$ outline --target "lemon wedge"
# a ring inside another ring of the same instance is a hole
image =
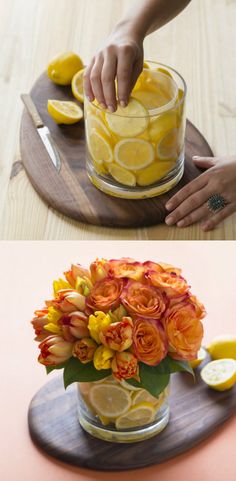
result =
[[[118,107],[116,112],[112,114],[106,113],[105,115],[106,121],[111,131],[121,137],[133,137],[140,134],[145,131],[148,125],[148,113],[144,106],[140,102],[135,99],[131,97],[128,105],[124,108]]]
[[[205,349],[202,346],[198,352],[197,357],[197,358],[189,362],[192,368],[194,369],[200,365],[203,360],[205,360],[207,354]]]
[[[93,386],[90,390],[89,396],[89,400],[92,406],[97,413],[105,418],[115,418],[120,416],[127,412],[131,406],[131,397],[128,391],[117,385],[106,383]]]
[[[136,185],[136,179],[135,175],[131,172],[122,167],[114,163],[110,163],[112,164],[109,164],[108,169],[110,174],[115,180],[121,184],[133,187],[134,186]]]
[[[83,69],[79,70],[73,77],[71,85],[73,94],[76,99],[83,103],[84,101],[83,82],[83,76],[85,69],[84,67]]]
[[[137,173],[137,184],[140,186],[147,186],[156,182],[163,177],[172,169],[174,165],[173,161],[170,161],[166,162],[155,162],[140,172]]]
[[[49,78],[55,83],[61,85],[70,85],[73,77],[76,73],[83,68],[83,62],[79,56],[72,52],[66,52],[55,56],[49,64],[47,70]]]
[[[83,118],[83,112],[80,106],[78,105],[74,102],[68,101],[48,100],[48,112],[53,119],[57,124],[73,124],[77,122]]]
[[[117,430],[133,428],[140,426],[144,426],[153,422],[155,418],[156,412],[151,403],[146,402],[142,402],[132,407],[126,413],[120,416],[116,420],[115,424]]]
[[[108,163],[112,162],[113,158],[113,154],[111,146],[109,142],[98,132],[94,130],[93,130],[88,137],[88,145],[89,151],[92,157],[97,164],[101,164],[101,162],[105,162]]]
[[[154,149],[151,143],[150,143],[145,140],[132,138],[128,139],[122,140],[116,144],[114,151],[114,157],[116,162],[123,167],[129,170],[134,170],[136,171],[144,168],[151,164],[154,161],[155,153]]]
[[[231,358],[236,360],[236,336],[230,335],[220,335],[222,336],[217,336],[206,348],[213,360],[215,360],[223,358]]]
[[[178,131],[177,129],[173,129],[165,135],[158,143],[156,149],[157,158],[163,161],[172,161],[170,160],[176,161],[178,157]]]
[[[220,391],[224,391],[232,388],[236,381],[236,361],[233,359],[221,359],[219,360],[211,361],[202,369],[201,373],[201,377],[204,382],[210,387],[216,390]]]

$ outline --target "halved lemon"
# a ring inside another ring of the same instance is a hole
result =
[[[142,402],[132,407],[127,412],[116,419],[116,429],[120,430],[121,429],[125,429],[134,428],[140,426],[144,426],[153,422],[155,418],[156,412],[151,403],[146,402]]]
[[[84,67],[83,69],[79,70],[74,76],[72,80],[72,84],[71,85],[73,94],[76,99],[83,103],[84,101],[83,81],[83,76],[85,69]]]
[[[77,122],[83,118],[83,112],[80,106],[78,105],[74,102],[68,101],[48,100],[48,112],[53,119],[57,124],[73,124]]]
[[[153,142],[158,142],[165,137],[166,134],[177,127],[177,123],[178,119],[177,117],[177,113],[173,111],[158,115],[160,116],[151,117],[150,124],[148,129],[150,138]]]
[[[129,170],[134,170],[136,171],[144,168],[151,164],[154,161],[155,153],[154,149],[151,143],[150,143],[145,140],[132,138],[128,139],[122,140],[116,144],[114,151],[114,157],[116,162],[123,167]]]
[[[172,160],[167,162],[155,162],[151,164],[151,165],[144,169],[139,173],[137,173],[137,184],[140,186],[147,186],[152,184],[156,182],[163,177],[172,169],[174,164]]]
[[[123,185],[131,186],[132,187],[136,185],[136,178],[134,174],[126,169],[114,163],[112,163],[108,165],[108,169],[111,176],[118,182]]]
[[[89,394],[89,399],[92,406],[97,411],[100,416],[104,416],[106,418],[115,418],[123,414],[128,411],[131,406],[132,401],[129,392],[121,387],[116,385],[109,384],[103,383],[105,384],[98,384],[92,387]]]
[[[94,115],[90,115],[87,119],[87,125],[89,133],[93,129],[102,135],[104,135],[109,138],[111,137],[110,133],[106,126],[99,117]]]
[[[131,97],[128,105],[124,108],[118,107],[116,112],[112,114],[106,112],[105,116],[107,123],[112,132],[122,137],[133,137],[140,134],[145,131],[148,125],[148,113],[144,106],[139,102],[135,99]]]
[[[198,352],[197,357],[197,358],[189,362],[192,368],[194,369],[200,365],[203,360],[205,360],[207,354],[205,349],[202,346]]]
[[[49,64],[47,70],[49,78],[55,83],[61,85],[69,85],[71,82],[73,77],[77,72],[83,68],[83,63],[81,59],[78,55],[73,52],[66,52],[55,56]]]
[[[173,129],[167,133],[158,143],[156,149],[156,153],[159,160],[166,161],[177,160],[178,156],[178,129]]]
[[[111,146],[109,142],[98,132],[94,130],[88,135],[88,145],[89,151],[92,157],[97,164],[101,164],[101,162],[105,162],[108,163],[112,162],[113,158],[113,154]]]
[[[204,382],[210,387],[216,390],[220,391],[224,391],[232,388],[236,382],[236,361],[233,359],[221,359],[219,360],[211,361],[202,369],[201,373],[201,377]]]
[[[214,338],[212,342],[208,345],[206,349],[210,354],[213,360],[215,360],[223,358],[231,358],[236,360],[236,336],[232,335],[222,335],[215,338]]]

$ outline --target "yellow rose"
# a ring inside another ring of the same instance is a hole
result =
[[[112,360],[115,354],[113,350],[105,346],[99,346],[95,351],[93,360],[94,366],[97,370],[108,369],[112,368],[111,367]]]
[[[104,312],[100,311],[96,311],[95,313],[89,316],[88,328],[91,336],[97,343],[97,344],[101,344],[100,335],[100,331],[105,328],[109,326],[111,324],[112,320],[109,314],[105,314]]]

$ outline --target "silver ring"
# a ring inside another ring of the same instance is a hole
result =
[[[213,194],[208,198],[207,205],[209,210],[213,213],[215,213],[225,208],[227,204],[227,202],[224,197],[220,194]]]

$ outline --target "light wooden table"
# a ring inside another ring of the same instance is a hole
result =
[[[29,91],[33,83],[45,68],[49,59],[58,52],[70,49],[77,51],[87,63],[95,48],[110,31],[113,26],[131,2],[130,0],[26,0],[0,0],[0,34],[1,44],[0,69],[0,239],[190,239],[236,239],[236,216],[234,215],[212,233],[204,234],[197,225],[182,230],[161,225],[149,228],[132,230],[103,228],[85,225],[71,220],[55,212],[42,201],[32,187],[20,163],[16,164],[11,177],[13,163],[20,160],[18,140],[22,107],[19,97],[21,92]],[[164,28],[148,37],[145,42],[145,57],[162,61],[176,67],[184,76],[188,85],[188,117],[203,133],[217,155],[222,154],[236,153],[236,92],[235,88],[236,62],[235,24],[236,20],[236,2],[232,0],[193,0],[188,8],[175,20]]]

